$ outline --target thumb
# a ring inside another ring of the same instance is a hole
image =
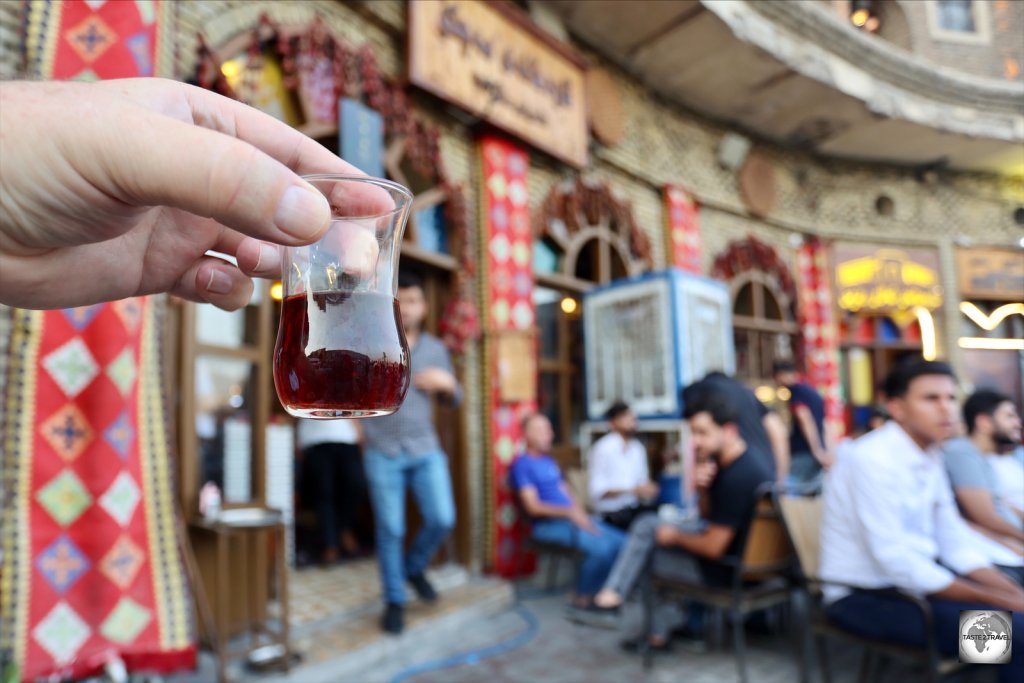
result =
[[[283,164],[252,145],[225,134],[179,121],[145,109],[127,109],[116,131],[117,144],[104,144],[96,151],[100,178],[89,178],[113,196],[134,206],[169,206],[209,218],[249,236],[285,245],[305,244],[315,240],[326,230],[330,217],[328,201],[321,193]]]

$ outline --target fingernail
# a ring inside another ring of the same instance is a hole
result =
[[[277,247],[266,243],[260,243],[257,262],[252,272],[259,274],[269,274],[280,269],[280,264],[279,251]]]
[[[276,226],[284,232],[299,239],[309,239],[316,235],[328,221],[330,217],[330,211],[326,198],[311,186],[305,185],[293,185],[284,192],[276,211],[274,219]]]
[[[215,267],[211,272],[210,280],[207,285],[207,290],[212,293],[217,294],[229,294],[232,288],[232,282],[230,277]]]

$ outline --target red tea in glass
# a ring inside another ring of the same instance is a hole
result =
[[[378,416],[392,413],[400,407],[410,384],[410,353],[398,312],[397,293],[398,248],[411,205],[411,192],[389,181],[362,176],[314,176],[303,177],[329,200],[332,216],[326,234],[313,245],[282,248],[282,284],[284,292],[278,337],[274,355],[274,378],[279,400],[289,413],[299,417],[328,419]]]
[[[402,403],[410,383],[409,350],[400,322],[397,300],[384,294],[370,293],[317,292],[291,296],[284,300],[274,362],[276,387],[280,399],[286,407],[312,416],[349,417],[374,416],[394,412]]]

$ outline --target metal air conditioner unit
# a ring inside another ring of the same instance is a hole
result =
[[[641,419],[679,419],[682,415],[681,389],[715,369],[731,375],[736,371],[730,296],[726,285],[713,279],[692,275],[675,268],[613,282],[589,292],[583,297],[583,313],[587,418],[594,421],[603,419],[606,411],[616,400],[626,401]]]

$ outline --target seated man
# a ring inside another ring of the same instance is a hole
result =
[[[954,373],[948,364],[918,359],[896,366],[886,380],[887,407],[891,421],[855,442],[848,456],[838,459],[824,490],[821,536],[821,576],[826,582],[824,594],[827,614],[836,625],[857,634],[894,643],[922,646],[925,642],[924,624],[917,607],[892,595],[865,590],[892,587],[926,597],[932,608],[934,635],[943,656],[957,654],[960,610],[1013,610],[1013,662],[999,667],[1000,681],[1024,681],[1024,591],[991,564],[986,553],[979,548],[955,506],[938,445],[950,437],[957,422]]]
[[[650,480],[646,450],[636,438],[637,419],[626,403],[616,401],[605,414],[612,430],[591,447],[587,465],[590,497],[595,508],[606,522],[627,531],[638,514],[655,510],[654,501],[658,494],[658,486]]]
[[[586,554],[580,569],[573,607],[584,608],[589,607],[592,597],[604,582],[622,544],[624,535],[617,529],[599,520],[591,519],[569,490],[558,464],[548,455],[554,435],[550,421],[542,414],[532,414],[523,419],[522,428],[527,448],[513,463],[510,469],[510,482],[526,513],[533,521],[532,536],[540,541],[580,549]]]
[[[1016,508],[1024,509],[1024,446],[1018,445],[1008,453],[987,455],[986,457],[996,474],[997,479],[1000,485],[1000,492],[1004,500]]]
[[[652,570],[656,576],[691,582],[702,582],[712,586],[727,585],[733,579],[730,567],[715,561],[727,556],[739,556],[752,519],[758,487],[773,480],[766,463],[768,456],[752,451],[739,435],[736,408],[720,394],[710,394],[685,406],[698,463],[694,473],[703,523],[663,524],[655,514],[644,515],[633,525],[604,587],[595,598],[593,611],[616,612],[637,583],[653,551]],[[667,649],[672,606],[659,606],[654,617],[650,646],[662,650]],[[641,640],[623,643],[626,649],[637,650]]]
[[[699,381],[685,388],[682,396],[684,406],[692,402],[698,401],[709,392],[720,394],[736,408],[740,436],[754,453],[765,456],[765,465],[779,483],[786,480],[790,466],[789,432],[781,417],[759,400],[751,389],[738,380],[718,371],[713,371]]]
[[[1024,502],[1007,500],[1003,497],[999,479],[987,455],[1002,457],[1019,442],[1021,434],[1021,420],[1012,401],[1005,395],[989,390],[980,390],[968,398],[963,407],[963,416],[969,436],[949,440],[944,445],[945,463],[958,505],[964,516],[977,531],[1007,545],[1024,543]]]

